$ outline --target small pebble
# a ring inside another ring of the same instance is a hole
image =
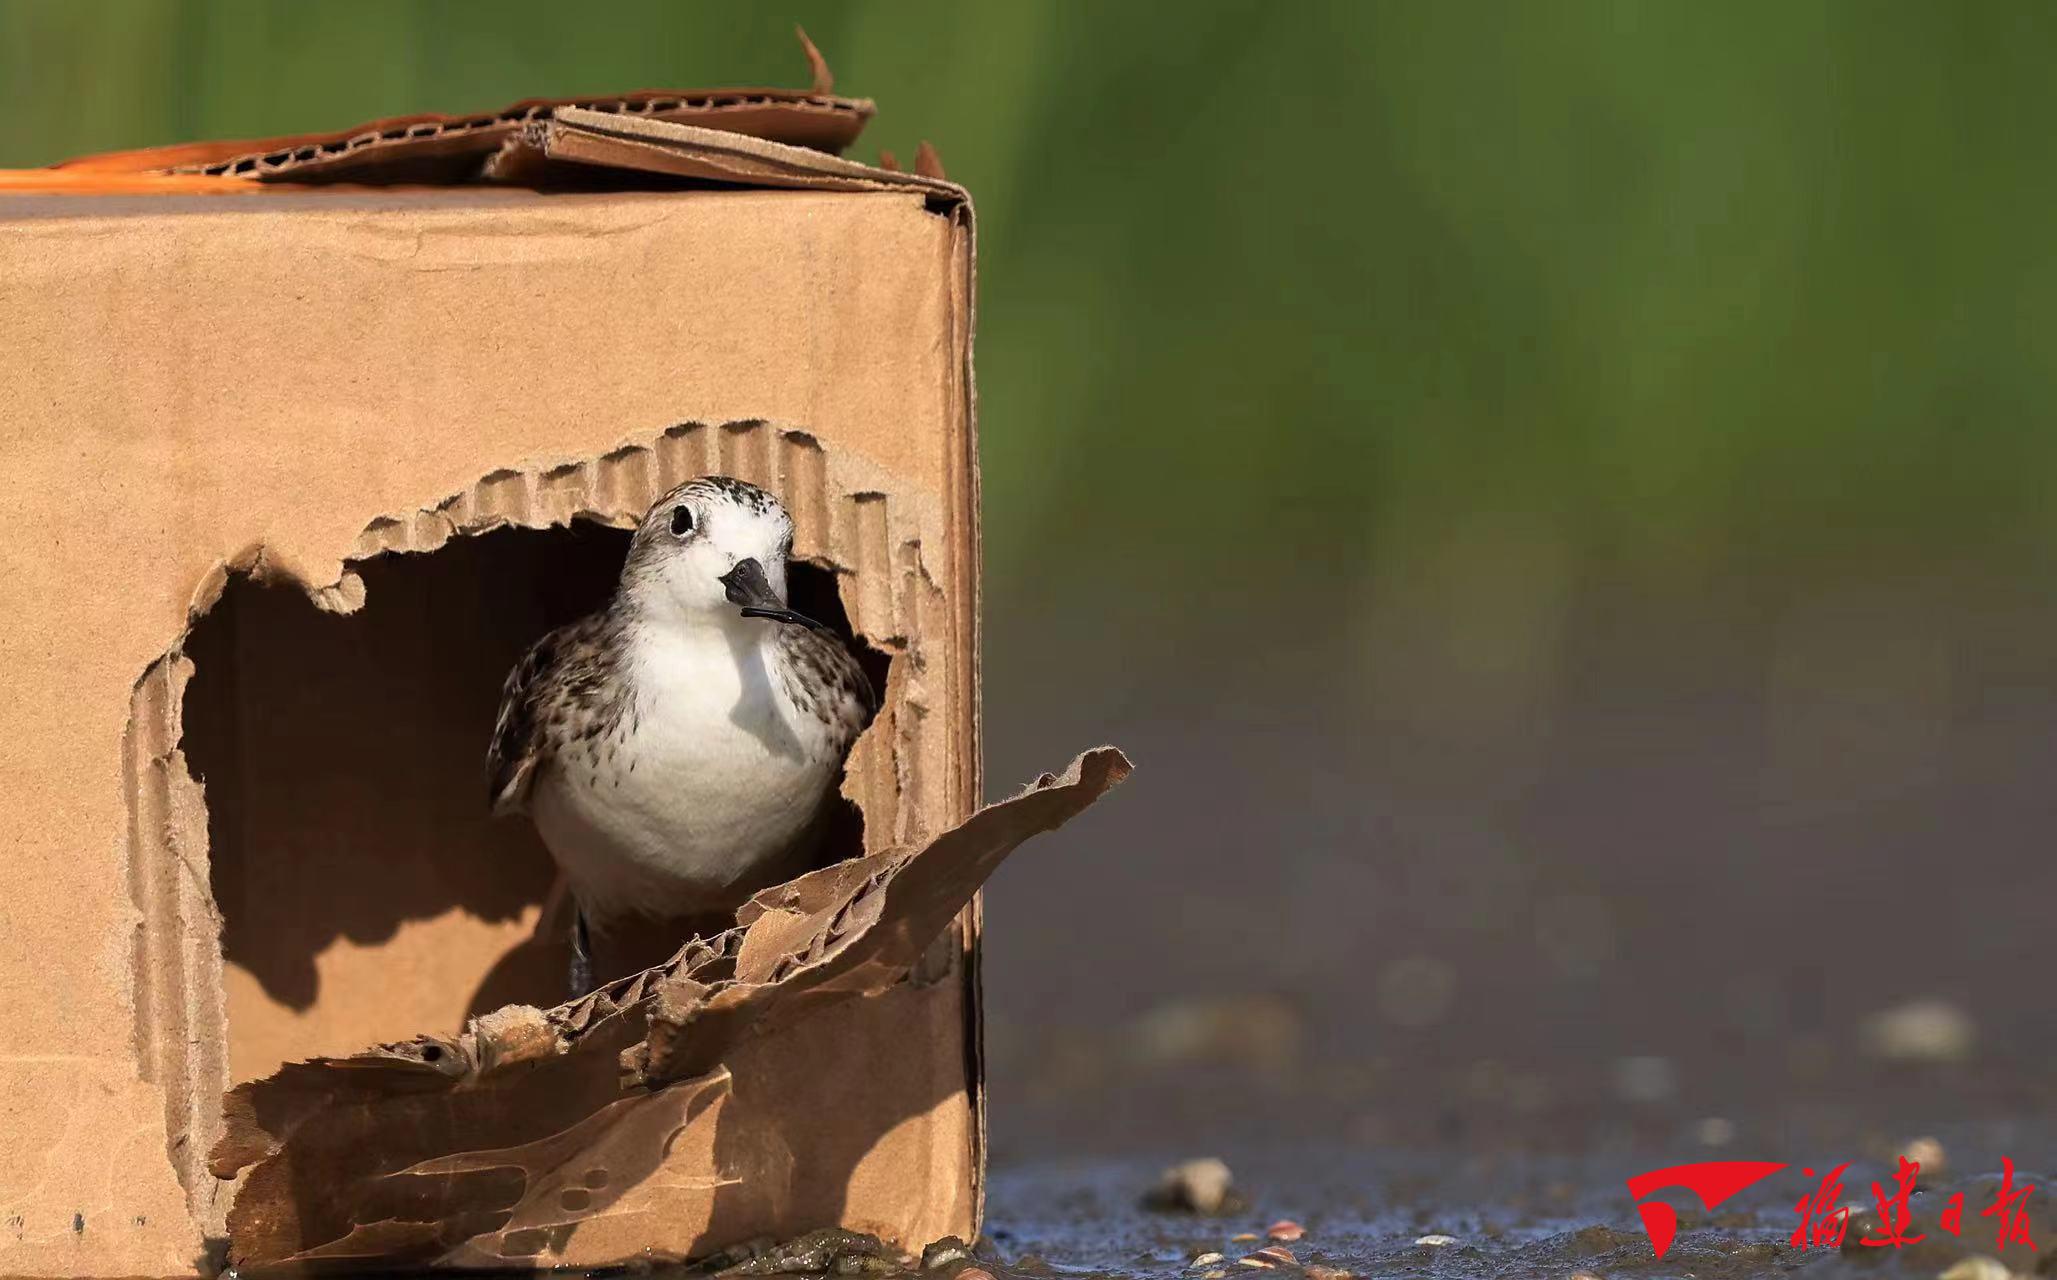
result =
[[[1929,1135],[1912,1139],[1899,1153],[1901,1157],[1918,1165],[1921,1178],[1942,1174],[1948,1167],[1947,1153],[1939,1140]]]
[[[2013,1280],[2014,1274],[2005,1264],[1994,1258],[1986,1255],[1968,1255],[1939,1274],[1938,1280]]]
[[[1259,1234],[1252,1232],[1245,1232],[1236,1234],[1231,1237],[1231,1242],[1241,1243],[1254,1242],[1260,1239]]]
[[[1152,1209],[1189,1212],[1212,1216],[1228,1211],[1235,1203],[1232,1174],[1227,1165],[1217,1158],[1202,1158],[1182,1162],[1163,1171],[1156,1186],[1145,1196],[1144,1205]]]
[[[1306,1275],[1312,1280],[1356,1280],[1352,1273],[1340,1269],[1314,1264],[1308,1264],[1303,1269]]]
[[[1267,1229],[1266,1234],[1272,1240],[1291,1242],[1300,1240],[1305,1234],[1304,1228],[1299,1224],[1291,1220],[1281,1220],[1274,1223]]]
[[[1199,1254],[1188,1263],[1188,1268],[1209,1267],[1226,1261],[1225,1256],[1218,1252],[1209,1251]]]
[[[1725,1117],[1714,1116],[1702,1119],[1695,1127],[1695,1136],[1702,1145],[1710,1147],[1723,1147],[1733,1141],[1736,1133],[1735,1125]]]
[[[1297,1266],[1297,1259],[1291,1251],[1281,1246],[1272,1246],[1257,1251],[1239,1260],[1239,1265],[1247,1267],[1267,1269],[1283,1266]]]
[[[1430,1234],[1417,1238],[1413,1243],[1418,1246],[1435,1247],[1444,1247],[1460,1243],[1457,1238],[1442,1234]]]

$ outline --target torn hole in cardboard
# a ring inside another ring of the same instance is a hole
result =
[[[838,458],[805,431],[758,422],[686,423],[594,458],[490,473],[453,497],[412,514],[376,517],[333,574],[285,562],[257,545],[200,584],[191,632],[137,683],[129,744],[138,1054],[146,1076],[164,1089],[173,1162],[198,1222],[217,1238],[225,1227],[238,1260],[348,1258],[592,1262],[628,1257],[652,1238],[713,1244],[806,1215],[832,1223],[898,1125],[964,1100],[963,1072],[903,1073],[858,1100],[820,1094],[834,1083],[792,1064],[894,1039],[964,1035],[921,1004],[921,985],[963,972],[966,943],[955,921],[991,863],[968,859],[942,897],[886,910],[906,865],[930,867],[964,827],[932,840],[949,717],[930,717],[939,678],[924,651],[954,615],[921,554],[941,517],[854,458]],[[533,935],[548,858],[524,824],[490,824],[470,804],[499,679],[523,643],[611,590],[623,535],[619,531],[679,479],[709,471],[734,474],[782,492],[797,523],[801,606],[846,622],[871,650],[885,705],[850,761],[843,791],[856,821],[841,852],[859,856],[799,881],[745,910],[741,927],[548,1015],[503,997],[538,1002],[518,973],[496,971]],[[652,1184],[642,1148],[619,1155],[612,1172],[628,1200],[565,1187],[554,1204],[568,1216],[546,1222],[536,1182],[511,1175],[565,1142],[642,1142],[684,1084],[702,1112],[728,1115],[721,1151],[680,1145],[692,1124],[674,1125],[661,1148],[667,1176]],[[528,1130],[506,1125],[506,1113],[407,1114],[437,1082],[569,1072]],[[448,1141],[435,1172],[381,1164],[380,1182],[324,1166],[409,1150],[400,1133],[425,1124]],[[465,1192],[411,1228],[393,1216],[424,1181]],[[781,1132],[781,1115],[850,1114],[842,1133]],[[355,923],[344,908],[370,897],[403,908]],[[330,819],[294,830],[295,794]],[[381,1127],[342,1135],[333,1107]],[[759,1167],[762,1152],[805,1151],[808,1158]],[[387,1090],[414,1100],[397,1110],[373,1104]],[[624,1098],[661,1094],[667,1103],[617,1108]],[[1119,779],[1099,760],[1091,793]],[[861,965],[847,967],[857,940],[875,944]],[[233,1209],[216,1178],[238,1178]],[[342,1058],[367,1042],[414,1039]],[[392,689],[377,673],[413,673]]]
[[[541,634],[602,607],[612,592],[629,539],[625,531],[578,519],[562,529],[505,528],[451,540],[432,553],[380,555],[355,566],[365,600],[348,615],[317,610],[303,592],[237,575],[188,635],[184,651],[194,668],[184,698],[184,756],[206,792],[210,881],[222,924],[231,1078],[253,1080],[285,1062],[442,1027],[510,1003],[549,1004],[562,997],[568,921],[547,906],[554,870],[528,822],[482,819],[482,756],[506,672]],[[880,689],[888,687],[888,656],[852,637],[829,570],[801,562],[791,572],[796,605],[841,631]],[[650,967],[675,951],[686,922],[659,921],[602,937],[597,972],[606,977]],[[864,852],[862,814],[840,798],[821,856],[833,862]]]

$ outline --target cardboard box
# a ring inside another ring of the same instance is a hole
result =
[[[977,1229],[984,1171],[975,890],[1001,856],[1120,781],[1127,762],[1104,749],[979,812],[977,479],[971,374],[973,235],[968,199],[936,172],[905,174],[839,160],[870,104],[829,97],[824,76],[813,93],[641,94],[603,104],[538,103],[485,117],[388,122],[328,138],[191,146],[0,176],[1,522],[1,817],[0,994],[15,1048],[0,1058],[0,1275],[181,1275],[218,1268],[587,1266],[703,1252],[749,1238],[839,1223],[911,1246]],[[861,815],[834,865],[758,896],[728,933],[564,1008],[556,933],[538,924],[553,869],[528,824],[488,819],[480,770],[503,674],[530,639],[605,599],[631,522],[675,482],[713,470],[780,492],[797,523],[795,592],[844,617],[884,675],[885,706],[853,755],[843,791]]]

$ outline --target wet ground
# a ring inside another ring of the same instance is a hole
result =
[[[1160,1004],[1125,1022],[1065,1036],[1027,1034],[997,1013],[992,1056],[994,1153],[987,1220],[996,1274],[1110,1275],[1165,1280],[1228,1280],[1270,1269],[1310,1275],[1535,1278],[1802,1275],[2003,1280],[2010,1274],[2057,1275],[2056,1097],[2038,1056],[1989,1053],[1973,1018],[1947,1001],[1909,1001],[1837,1038],[1745,1040],[1731,1055],[1579,1054],[1575,1037],[1608,1015],[1604,1005],[1553,1038],[1535,1031],[1535,1016],[1503,1024],[1495,1057],[1454,1036],[1378,1057],[1349,1053],[1329,1020],[1286,1001],[1208,995]],[[1677,1213],[1677,1238],[1660,1260],[1627,1184],[1633,1176],[1682,1164],[1749,1161],[1787,1166],[1707,1211],[1685,1187],[1645,1192]],[[1231,1166],[1243,1206],[1217,1217],[1148,1212],[1140,1202],[1166,1164],[1215,1155]],[[1863,1245],[1883,1234],[1874,1213],[1874,1181],[1890,1196],[1902,1152],[1920,1162],[1903,1247]],[[1998,1246],[2000,1172],[2011,1158],[2035,1248]],[[1839,1248],[1831,1224],[1803,1249],[1790,1244],[1804,1197],[1823,1215],[1850,1211]],[[1298,1239],[1271,1240],[1268,1229],[1281,1220],[1299,1226]],[[1821,1190],[1822,1176],[1842,1166],[1839,1189]],[[1941,1219],[1961,1193],[1954,1235]]]
[[[1997,1154],[1987,1163],[1977,1134],[1952,1134],[1959,1151],[1941,1178],[1924,1178],[1910,1199],[1906,1235],[1926,1238],[1901,1248],[1864,1246],[1863,1237],[1883,1234],[1869,1188],[1876,1178],[1891,1194],[1893,1161],[1854,1160],[1844,1174],[1832,1206],[1853,1205],[1842,1246],[1790,1247],[1798,1200],[1814,1195],[1820,1182],[1795,1164],[1707,1214],[1683,1190],[1653,1194],[1678,1210],[1679,1235],[1659,1260],[1624,1184],[1627,1177],[1676,1159],[1779,1159],[1779,1154],[1735,1151],[1613,1152],[1570,1158],[1392,1151],[1381,1153],[1316,1145],[1237,1156],[1233,1167],[1246,1207],[1216,1218],[1143,1209],[1138,1193],[1154,1183],[1159,1169],[1147,1160],[1043,1161],[995,1171],[991,1186],[989,1271],[1017,1276],[1253,1277],[1266,1268],[1329,1280],[1328,1270],[1368,1277],[1719,1277],[1801,1274],[1811,1277],[1937,1277],[1975,1256],[2004,1256],[2002,1270],[1954,1271],[1952,1280],[1998,1280],[2010,1273],[2057,1274],[2057,1230],[2046,1146],[2039,1164],[2016,1163],[2014,1187],[2035,1186],[2024,1204],[2035,1249],[1995,1247],[1999,1217],[1981,1216],[2001,1186]],[[1965,1195],[1958,1236],[1945,1232],[1937,1221],[1958,1191]]]
[[[1926,1170],[1902,1169],[1902,1153],[1852,1159],[1845,1168],[1791,1164],[1705,1210],[1688,1190],[1647,1190],[1642,1202],[1669,1205],[1677,1227],[1661,1258],[1625,1183],[1636,1174],[1677,1163],[1760,1158],[1769,1153],[1723,1150],[1732,1135],[1702,1122],[1673,1150],[1594,1150],[1581,1155],[1389,1148],[1313,1142],[1237,1151],[1231,1181],[1221,1159],[1187,1160],[1167,1169],[1145,1158],[1049,1159],[1017,1163],[993,1172],[986,1236],[970,1244],[946,1239],[912,1258],[869,1237],[834,1231],[747,1246],[707,1268],[728,1275],[928,1276],[940,1280],[1046,1280],[1118,1277],[1152,1280],[1371,1280],[1375,1277],[1434,1277],[1438,1280],[1581,1280],[1798,1276],[1816,1280],[2012,1280],[2057,1275],[2057,1225],[2047,1138],[2006,1122],[1962,1127],[1909,1145]],[[2002,1165],[2001,1150],[2039,1151],[2041,1161]],[[1909,1174],[1904,1209],[1892,1207],[1897,1171]],[[1888,1198],[1889,1221],[1874,1201],[1875,1181]],[[1804,1216],[1807,1243],[1793,1245]]]

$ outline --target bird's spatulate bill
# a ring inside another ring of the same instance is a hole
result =
[[[1026,840],[1062,825],[1128,776],[1130,764],[1116,748],[1099,747],[918,847],[887,849],[833,865],[760,893],[738,912],[736,927],[575,1002],[548,1011],[516,1005],[473,1020],[461,1034],[380,1046],[349,1057],[295,1063],[227,1094],[225,1135],[211,1156],[216,1177],[248,1172],[227,1218],[236,1267],[506,1267],[549,1248],[557,1266],[634,1255],[653,1215],[685,1226],[699,1252],[761,1220],[770,1205],[831,1220],[861,1159],[825,1168],[816,1142],[802,1160],[779,1112],[750,1102],[751,1090],[835,1058],[852,1017],[891,1022],[920,994],[909,974],[1003,859]],[[875,1072],[861,1091],[835,1086],[857,1132],[870,1132],[931,1104],[909,1072]],[[724,1171],[715,1182],[653,1176],[683,1153]]]
[[[825,624],[789,608],[778,596],[772,587],[761,564],[757,560],[747,558],[740,561],[720,579],[731,602],[740,605],[743,617],[769,619],[819,630],[828,630]]]

